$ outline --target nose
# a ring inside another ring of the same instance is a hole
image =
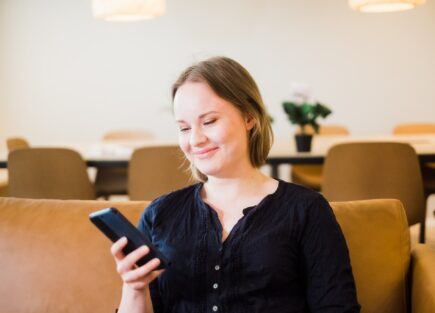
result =
[[[192,128],[189,141],[191,146],[199,146],[206,142],[207,138],[206,136],[200,128],[199,128],[193,127],[195,128]]]

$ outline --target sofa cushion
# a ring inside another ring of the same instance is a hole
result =
[[[344,233],[350,254],[351,262],[356,284],[358,299],[362,307],[361,313],[373,313],[384,312],[405,313],[407,308],[406,297],[406,281],[410,260],[410,243],[409,230],[404,209],[400,201],[396,200],[366,200],[362,201],[341,202],[331,203],[338,221]]]
[[[107,207],[116,207],[136,225],[147,202],[120,202],[65,200],[35,200],[8,198],[0,198],[0,311],[4,313],[17,313],[32,312],[36,313],[63,312],[87,313],[113,312],[119,303],[121,291],[121,281],[115,270],[115,264],[110,254],[110,242],[89,220],[88,216],[90,212]]]

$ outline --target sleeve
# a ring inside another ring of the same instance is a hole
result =
[[[310,312],[325,313],[349,313],[360,312],[360,306],[357,301],[356,290],[348,250],[344,236],[332,210],[329,204],[320,194],[306,209],[301,238],[302,260],[302,266],[305,272],[305,278],[307,293],[307,300]]]
[[[156,218],[156,213],[159,205],[159,201],[155,200],[144,210],[139,221],[138,228],[141,233],[152,241],[152,237],[153,226],[155,222]],[[159,287],[158,282],[159,278],[158,278],[151,282],[149,286],[150,290],[150,294],[153,307],[154,313],[163,313],[164,311],[163,302],[159,291]]]

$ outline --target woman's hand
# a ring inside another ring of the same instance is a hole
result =
[[[124,284],[137,291],[142,291],[147,288],[150,283],[161,274],[165,270],[154,270],[160,265],[160,260],[156,258],[139,267],[135,264],[139,259],[148,254],[150,250],[146,245],[142,246],[125,256],[121,250],[127,245],[127,238],[122,237],[111,246],[111,253],[115,259],[117,271],[123,280]]]

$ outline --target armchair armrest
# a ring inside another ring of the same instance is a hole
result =
[[[423,313],[428,313],[435,312],[435,247],[427,244],[419,244],[412,252],[412,312]]]

